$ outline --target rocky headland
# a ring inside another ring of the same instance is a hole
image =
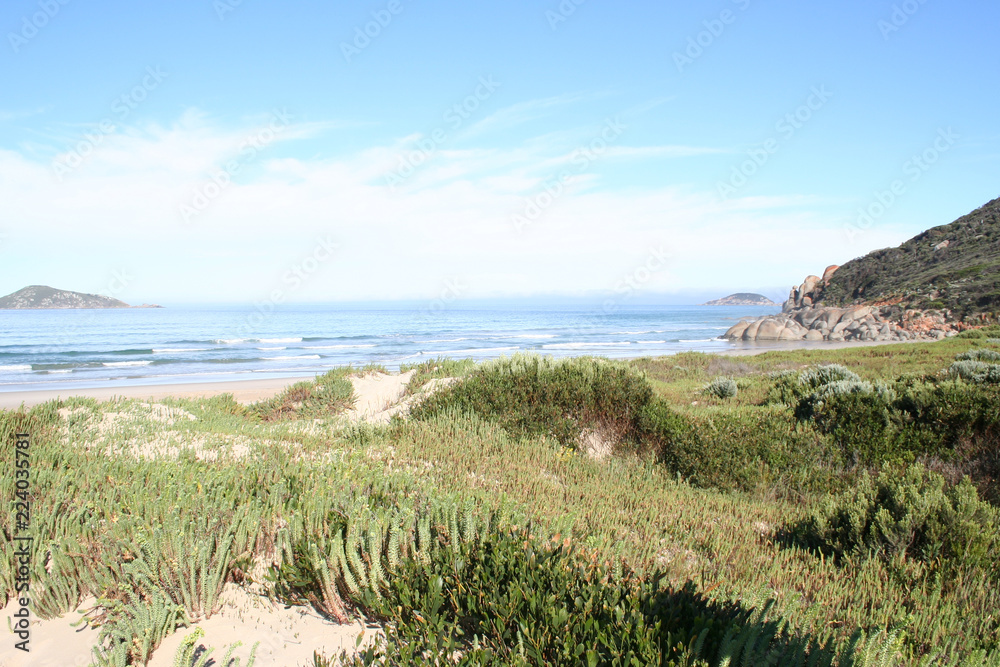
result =
[[[954,334],[965,328],[964,324],[952,320],[950,311],[906,309],[892,303],[830,307],[822,305],[823,290],[839,266],[829,266],[822,277],[810,275],[800,285],[792,289],[779,314],[753,320],[742,321],[729,329],[722,337],[731,340],[758,341],[875,341],[938,340]]]
[[[793,287],[780,314],[742,322],[729,329],[723,337],[732,340],[886,341],[935,340],[947,337],[967,328],[993,323],[1000,319],[1000,199],[996,199],[951,223],[927,230],[895,248],[877,250],[839,266],[829,266],[821,276],[809,275],[800,286]]]

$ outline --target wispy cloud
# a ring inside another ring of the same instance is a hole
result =
[[[591,101],[604,96],[603,94],[587,93],[572,93],[518,103],[501,109],[465,129],[459,136],[463,138],[468,138],[488,132],[509,128],[548,116],[558,111],[561,107]]]
[[[30,110],[0,110],[0,122],[8,122],[43,114],[52,109],[52,106],[43,106]]]
[[[5,201],[5,216],[22,224],[17,241],[28,247],[46,246],[49,263],[82,273],[94,266],[115,266],[122,256],[140,266],[149,291],[182,296],[211,292],[216,300],[239,299],[265,293],[279,271],[324,233],[336,239],[345,252],[296,298],[308,300],[419,298],[438,289],[442,275],[468,276],[471,296],[504,293],[564,293],[611,288],[630,263],[646,256],[650,247],[668,246],[681,258],[648,285],[651,292],[732,285],[735,276],[744,276],[749,285],[793,281],[818,270],[800,247],[824,247],[824,257],[853,256],[836,215],[817,213],[798,197],[719,203],[714,192],[675,186],[617,189],[601,184],[597,174],[587,173],[523,235],[511,228],[511,216],[538,186],[538,165],[567,157],[544,142],[501,148],[442,151],[413,188],[391,192],[377,180],[396,151],[392,143],[333,158],[298,158],[262,152],[251,173],[241,175],[190,225],[183,224],[178,210],[214,165],[222,164],[250,127],[221,127],[192,112],[171,124],[130,127],[117,134],[81,168],[59,184],[46,161],[20,151],[0,150],[0,200]],[[668,146],[620,146],[615,159],[683,158],[717,149]],[[290,124],[288,132],[299,140],[336,128],[338,124]],[[227,254],[206,258],[198,249],[225,247]],[[874,231],[868,243],[886,243]]]

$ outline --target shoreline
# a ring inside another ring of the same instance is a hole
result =
[[[207,398],[231,392],[237,401],[245,404],[273,397],[289,385],[306,380],[314,380],[317,373],[304,376],[260,379],[167,384],[125,385],[94,388],[74,388],[0,392],[0,409],[17,410],[22,403],[28,408],[54,399],[74,397],[89,397],[104,401],[116,397],[158,400],[166,398]]]
[[[17,410],[22,404],[27,408],[58,398],[87,397],[103,401],[116,397],[161,400],[165,398],[206,398],[232,392],[236,401],[246,404],[273,397],[292,384],[303,381],[315,379],[317,373],[301,376],[243,380],[229,380],[164,384],[123,385],[93,388],[72,388],[0,392],[0,409]],[[732,349],[709,352],[704,354],[723,356],[753,356],[770,352],[830,350],[858,347],[875,347],[887,345],[910,344],[927,341],[896,341],[888,342],[868,341],[816,342],[792,341],[775,341],[774,343],[758,342]]]

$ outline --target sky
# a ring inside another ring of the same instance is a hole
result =
[[[1000,195],[1000,41],[1000,4],[967,0],[846,0],[835,3],[745,0],[680,3],[592,0],[472,2],[413,0],[269,2],[265,0],[3,0],[0,17],[0,294],[33,284],[111,295],[131,303],[290,302],[576,298],[615,294],[638,303],[688,303],[737,291],[759,291],[778,299],[803,278],[964,215]]]

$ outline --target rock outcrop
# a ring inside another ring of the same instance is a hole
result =
[[[724,339],[750,341],[869,341],[936,340],[952,335],[966,327],[952,320],[948,311],[934,310],[904,310],[893,304],[854,305],[842,308],[822,306],[822,290],[839,267],[830,265],[821,277],[810,274],[798,287],[793,287],[779,314],[750,321],[742,321],[732,327],[723,335]]]

